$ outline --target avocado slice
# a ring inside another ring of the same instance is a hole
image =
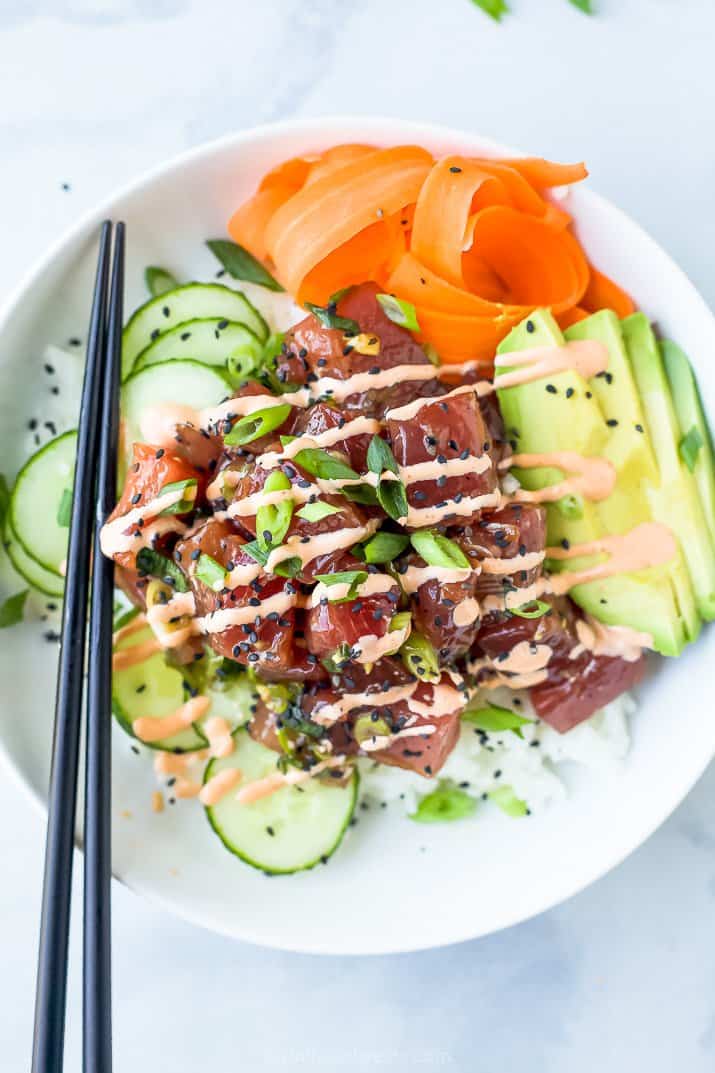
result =
[[[691,365],[686,355],[680,347],[672,341],[664,340],[660,344],[681,437],[680,443],[695,430],[695,441],[701,443],[695,454],[693,473],[698,489],[701,504],[712,542],[715,543],[715,462],[712,439]]]
[[[568,450],[610,458],[620,476],[614,493],[600,504],[582,500],[572,504],[561,501],[547,506],[548,541],[553,545],[566,540],[574,546],[613,533],[625,532],[651,517],[649,506],[636,478],[639,456],[647,474],[655,474],[655,462],[637,440],[632,443],[619,426],[609,426],[599,401],[611,385],[600,376],[588,382],[571,369],[549,378],[548,385],[541,380],[497,391],[507,434],[517,452],[535,453]],[[600,580],[576,587],[570,594],[574,601],[601,621],[611,625],[625,625],[651,635],[656,649],[666,655],[678,655],[690,638],[683,624],[667,569],[659,567]],[[539,310],[514,328],[498,348],[500,355],[536,346],[560,346],[565,339],[550,312]],[[563,474],[556,468],[514,470],[524,488],[541,488],[562,478]],[[593,330],[609,334],[605,345],[623,343],[610,318],[599,318]],[[594,562],[594,558],[552,562],[553,571],[581,568]],[[614,381],[620,374],[626,385],[633,382],[621,351],[614,365]],[[632,387],[631,404],[637,406],[637,394]],[[615,404],[621,409],[625,414],[625,402]]]
[[[679,448],[681,434],[662,357],[654,334],[644,313],[634,313],[621,323],[629,359],[641,399],[660,474],[660,483],[649,491],[654,518],[670,526],[679,539],[689,571],[699,613],[706,621],[715,618],[715,550],[698,493],[698,485],[681,458]]]
[[[653,506],[653,488],[660,484],[660,476],[653,446],[629,359],[619,319],[612,310],[603,310],[574,325],[565,332],[565,339],[588,339],[600,341],[607,347],[609,354],[609,370],[589,381],[611,431],[611,439],[606,455],[616,467],[618,474],[618,485],[612,496],[598,507],[607,532],[622,532],[621,521],[630,509],[634,525],[652,518],[667,523],[667,518],[657,514]],[[661,569],[669,578],[686,642],[694,640],[700,632],[701,623],[689,574],[681,549],[677,557]]]

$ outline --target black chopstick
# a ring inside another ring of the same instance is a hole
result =
[[[92,577],[92,602],[89,631],[89,653],[87,692],[87,730],[85,784],[85,826],[83,968],[83,1068],[86,1073],[112,1073],[111,971],[111,690],[114,563],[101,554],[100,531],[115,504],[117,479],[118,409],[123,311],[125,227],[120,221],[115,232],[101,406],[101,423],[97,478],[95,532]]]
[[[59,660],[48,806],[48,818],[35,1010],[32,1073],[61,1073],[63,1066],[69,929],[83,679],[93,524],[94,491],[99,437],[99,411],[106,338],[106,313],[110,260],[111,223],[105,222],[101,228],[99,254],[88,339],[87,356],[78,429],[77,452],[67,562],[60,656]]]

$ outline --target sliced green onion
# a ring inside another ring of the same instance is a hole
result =
[[[313,503],[308,503],[296,512],[297,516],[310,523],[316,523],[331,515],[342,512],[339,508],[322,501],[317,501]]]
[[[501,21],[502,15],[509,13],[509,7],[504,0],[472,0],[473,3],[497,22]]]
[[[681,458],[691,473],[694,472],[698,456],[700,449],[704,446],[704,442],[699,430],[696,426],[692,426],[685,436],[680,440],[679,447],[679,453]]]
[[[163,495],[175,492],[181,491],[182,495],[180,500],[161,511],[160,516],[166,516],[187,513],[193,509],[195,502],[198,485],[197,478],[187,478],[187,479],[167,484],[160,489],[159,495]]]
[[[354,289],[355,285],[351,284],[333,293],[329,298],[329,306],[337,305],[344,297]]]
[[[450,822],[471,816],[476,811],[477,801],[463,790],[455,786],[446,780],[442,780],[434,791],[421,799],[415,812],[408,817],[417,822],[426,823]]]
[[[281,716],[281,722],[283,726],[297,733],[316,740],[323,738],[326,732],[324,727],[302,716],[300,709],[294,704],[287,707],[285,711]]]
[[[556,501],[556,507],[563,516],[569,520],[578,520],[582,518],[584,513],[584,506],[582,498],[575,494],[570,493]]]
[[[294,507],[293,499],[287,499],[276,504],[269,504],[259,507],[256,517],[256,527],[258,544],[267,551],[279,545],[285,536],[290,526]],[[263,487],[263,492],[267,493],[290,490],[292,486],[288,477],[280,470],[276,470],[269,475]]]
[[[278,576],[289,578],[294,578],[299,574],[303,566],[302,561],[299,557],[290,557],[279,562],[273,569],[273,573]]]
[[[409,507],[405,487],[401,480],[385,480],[379,479],[376,491],[376,497],[379,504],[388,516],[395,520],[399,520],[407,515]],[[380,477],[386,472],[399,475],[399,467],[392,451],[387,443],[380,436],[374,435],[371,440],[367,454],[367,461],[368,469]]]
[[[351,660],[351,647],[346,643],[342,643],[331,655],[322,659],[321,661],[326,670],[331,674],[340,674],[344,668]]]
[[[294,462],[307,472],[321,479],[352,480],[359,479],[359,474],[341,460],[335,458],[326,451],[318,448],[304,448],[293,457]]]
[[[439,668],[439,661],[437,653],[433,646],[425,636],[413,631],[403,643],[398,652],[407,670],[416,677],[423,681],[434,684],[440,681],[441,674]]]
[[[248,555],[262,566],[266,566],[270,552],[261,547],[256,539],[243,545],[241,550]]]
[[[172,587],[178,592],[187,592],[189,587],[186,578],[177,564],[172,560],[148,547],[144,547],[139,550],[136,560],[137,569],[140,575],[156,577]]]
[[[56,519],[58,526],[65,528],[69,528],[71,519],[73,498],[73,493],[69,488],[64,488],[62,495],[57,511]]]
[[[411,534],[410,539],[413,547],[429,566],[469,569],[471,564],[457,543],[435,530],[421,530]]]
[[[398,521],[407,516],[409,508],[405,486],[400,480],[380,480],[376,492],[378,502],[386,514],[394,520]]]
[[[410,612],[399,612],[392,617],[388,628],[388,632],[396,632],[410,627],[411,623],[411,616]]]
[[[254,283],[276,292],[281,292],[285,289],[278,282],[252,254],[243,247],[229,240],[218,239],[207,241],[207,245],[220,262],[225,270],[235,279]]]
[[[195,573],[197,578],[214,591],[219,591],[225,587],[226,569],[209,555],[202,553],[198,560]]]
[[[236,346],[226,360],[227,371],[233,384],[238,384],[244,381],[259,368],[263,361],[264,349],[257,337],[255,339]]]
[[[570,0],[570,3],[585,14],[592,15],[595,13],[592,4],[592,0]]]
[[[517,617],[530,620],[540,618],[547,614],[552,610],[551,605],[543,601],[535,600],[527,603],[517,608],[510,609],[510,613]]]
[[[347,335],[351,336],[359,334],[360,330],[358,323],[354,320],[337,315],[334,302],[330,302],[325,308],[306,301],[305,306],[319,321],[325,328],[340,330]]]
[[[281,353],[285,338],[285,333],[281,332],[275,332],[270,334],[263,347],[263,363],[269,363],[274,362]]]
[[[178,280],[166,269],[156,266],[149,266],[145,269],[144,278],[147,289],[154,298],[175,289],[179,286]]]
[[[366,562],[372,564],[381,564],[391,562],[401,555],[409,543],[409,537],[402,534],[397,534],[385,531],[379,531],[368,541],[363,545],[363,549]]]
[[[461,718],[476,728],[489,733],[496,733],[511,731],[519,738],[523,738],[521,727],[528,724],[532,721],[521,716],[509,709],[494,705],[490,705],[474,710],[466,709],[462,714]]]
[[[335,585],[344,584],[348,585],[348,590],[345,596],[341,598],[332,598],[328,595],[329,602],[345,602],[353,600],[360,585],[366,581],[368,577],[368,572],[359,570],[341,571],[329,574],[323,574],[315,575],[317,581],[321,582],[329,588]]]
[[[283,424],[291,412],[291,406],[286,403],[273,406],[258,410],[244,416],[234,423],[230,431],[224,437],[225,444],[232,446],[240,446],[251,442],[272,432]]]
[[[353,736],[358,745],[361,746],[375,738],[390,737],[393,732],[392,728],[386,719],[380,717],[373,719],[371,715],[364,715],[357,718],[352,729]]]
[[[24,590],[7,598],[0,606],[0,628],[6,628],[16,624],[22,621],[25,603],[30,590]]]
[[[388,318],[398,325],[412,331],[420,331],[415,306],[411,303],[389,294],[377,294],[376,298]]]
[[[367,451],[367,465],[369,470],[380,477],[386,470],[399,475],[399,467],[392,451],[386,441],[378,435],[373,435]]]
[[[340,494],[350,501],[363,505],[368,505],[373,506],[378,505],[378,501],[376,491],[369,485],[360,485],[343,487],[338,490]]]
[[[526,802],[518,798],[510,786],[502,786],[488,793],[488,797],[492,801],[505,813],[511,817],[518,818],[523,817],[529,814],[529,810]]]
[[[429,361],[436,367],[440,367],[442,363],[436,348],[431,343],[423,343],[422,348]]]
[[[285,447],[292,442],[299,438],[295,435],[280,435],[279,439],[280,439],[281,446]]]

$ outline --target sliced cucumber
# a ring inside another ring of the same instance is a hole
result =
[[[30,458],[19,473],[12,491],[8,510],[9,526],[26,555],[33,559],[45,570],[61,578],[60,566],[66,558],[69,529],[57,523],[58,511],[66,489],[71,492],[73,483],[77,435],[76,431],[70,431],[49,442]]]
[[[263,343],[268,338],[268,327],[262,316],[242,293],[219,284],[190,283],[151,299],[135,312],[124,329],[123,338],[122,377],[126,378],[131,372],[138,355],[156,339],[180,324],[205,318],[219,318],[243,324],[254,332]]]
[[[159,363],[133,373],[123,386],[122,395],[123,440],[128,449],[135,442],[142,442],[146,437],[142,434],[141,421],[142,415],[146,409],[164,403],[190,406],[198,410],[217,404],[229,394],[229,385],[225,375],[217,367],[204,365],[197,361],[187,359]]]
[[[64,583],[62,577],[44,569],[40,564],[28,556],[12,531],[6,518],[3,534],[3,542],[12,566],[21,577],[36,590],[50,597],[62,597],[64,592]]]
[[[164,717],[186,702],[182,675],[178,670],[168,665],[162,652],[158,652],[150,658],[125,669],[112,673],[112,706],[115,717],[128,734],[134,737],[133,726],[138,718]],[[191,728],[170,737],[146,744],[151,748],[169,751],[189,752],[204,748],[208,742],[195,723]],[[128,635],[117,644],[115,651],[120,651],[146,641],[153,636],[151,629],[147,627]]]
[[[216,805],[206,809],[208,821],[227,849],[250,865],[270,874],[286,874],[310,868],[329,857],[339,846],[355,808],[359,777],[356,772],[346,786],[328,785],[316,779],[307,780],[299,787],[286,787],[251,804],[238,804],[234,792],[228,794]],[[205,772],[205,782],[228,767],[241,769],[244,784],[276,771],[276,754],[253,740],[244,729],[235,734],[235,752],[228,757],[211,761]]]
[[[251,719],[251,706],[255,704],[255,684],[246,672],[232,677],[228,682],[223,683],[217,688],[215,684],[208,689],[207,693],[211,700],[211,705],[208,715],[226,719],[231,724],[232,730],[245,725]]]
[[[242,324],[217,318],[205,318],[181,324],[161,335],[138,356],[133,368],[134,372],[164,361],[190,358],[207,365],[221,366],[226,370],[228,359],[236,357],[244,370],[244,378],[261,360],[263,353],[263,344],[253,330]]]

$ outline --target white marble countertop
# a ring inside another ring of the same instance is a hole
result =
[[[496,27],[466,0],[203,0],[0,0],[0,299],[48,244],[85,209],[138,172],[183,149],[236,128],[286,117],[344,112],[382,113],[461,126],[555,159],[588,159],[595,187],[614,199],[666,246],[715,307],[713,182],[715,178],[713,47],[715,8],[710,0],[596,0],[600,18],[587,20],[563,0],[512,0],[513,17]],[[233,943],[165,917],[118,885],[114,888],[116,1071],[139,1073],[168,1069],[388,1069],[523,1070],[535,1073],[623,1071],[710,1073],[715,1061],[715,771],[712,767],[681,808],[641,850],[592,889],[536,920],[485,940],[418,955],[359,959],[301,957]],[[44,826],[18,788],[3,781],[0,785],[0,861],[0,1053],[7,1070],[28,1069]],[[73,936],[67,1069],[79,1069],[79,943]],[[703,704],[703,719],[714,715],[695,693],[685,702]]]

